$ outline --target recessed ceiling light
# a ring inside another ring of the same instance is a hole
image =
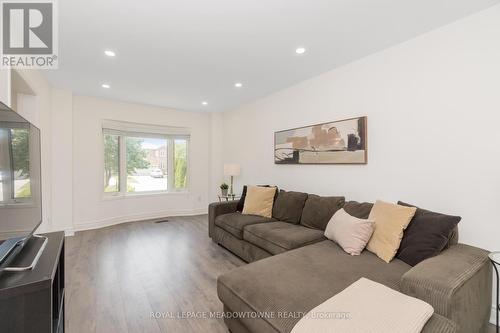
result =
[[[201,104],[204,106],[207,106],[208,104],[208,102],[207,101],[203,101]]]
[[[106,56],[111,57],[115,57],[116,55],[116,53],[114,51],[110,50],[105,50],[104,52]]]
[[[307,51],[306,50],[304,47],[300,47],[298,48],[294,51],[298,54],[303,54]]]
[[[240,88],[244,85],[240,82],[238,82],[233,85],[237,88]]]
[[[102,86],[101,84],[102,88],[109,89],[110,87],[110,85],[108,84],[102,84]]]

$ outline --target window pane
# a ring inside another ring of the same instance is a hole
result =
[[[9,200],[9,188],[7,187],[10,177],[11,164],[10,143],[10,129],[4,128],[0,128],[0,202]]]
[[[119,173],[119,137],[116,135],[104,134],[104,192],[119,192],[120,188]]]
[[[146,138],[126,137],[127,177],[127,192],[167,191],[167,139]]]
[[[30,174],[29,163],[29,129],[17,129],[11,129],[11,141],[13,174],[14,178],[14,198],[18,199],[21,198],[30,198],[31,196]]]
[[[177,189],[181,189],[186,188],[187,182],[187,139],[174,139],[174,173],[175,177],[174,186]]]
[[[0,202],[4,201],[3,189],[4,185],[2,178],[2,172],[0,172]]]

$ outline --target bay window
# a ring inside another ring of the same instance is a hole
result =
[[[188,186],[189,134],[187,129],[132,124],[107,121],[103,123],[104,169],[104,192],[109,195],[123,195],[186,191]]]

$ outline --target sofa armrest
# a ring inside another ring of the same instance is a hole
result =
[[[209,204],[209,226],[208,230],[209,234],[209,237],[213,238],[213,232],[215,225],[215,221],[216,217],[225,214],[236,212],[237,208],[238,200],[222,202],[217,202]]]
[[[434,307],[435,312],[450,319],[458,324],[459,332],[482,332],[486,327],[491,313],[492,285],[492,270],[487,251],[474,247],[462,244],[458,244],[450,247],[439,255],[423,261],[412,268],[402,276],[400,287],[401,292],[425,301]]]

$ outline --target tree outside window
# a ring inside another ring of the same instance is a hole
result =
[[[186,187],[187,181],[187,139],[175,139],[174,142],[174,153],[175,167],[174,169],[175,181],[174,185],[176,189],[182,189]]]

